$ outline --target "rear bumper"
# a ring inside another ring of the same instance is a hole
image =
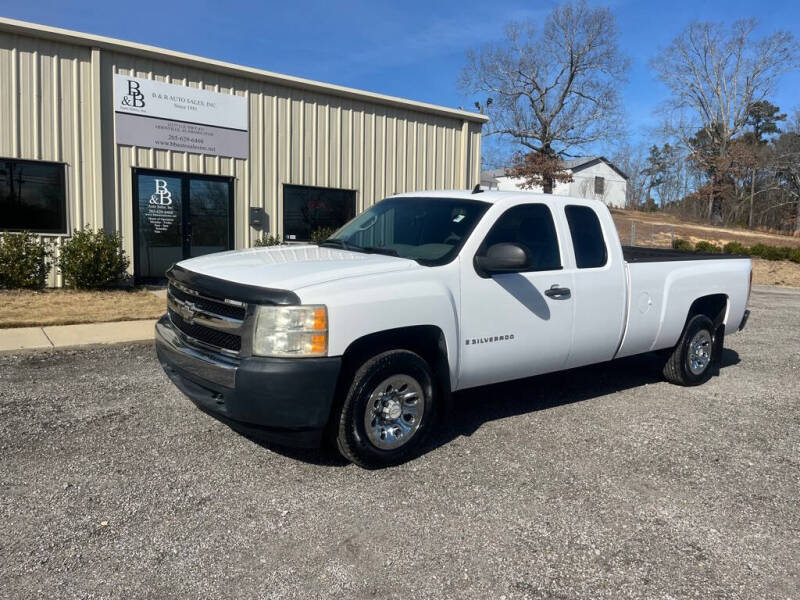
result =
[[[239,431],[253,434],[278,444],[299,447],[319,447],[330,414],[341,364],[341,357],[294,359],[251,357],[234,360],[201,351],[185,343],[166,316],[157,321],[155,335],[156,349],[160,363],[174,384],[202,410]]]

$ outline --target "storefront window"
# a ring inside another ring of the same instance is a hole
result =
[[[312,232],[326,227],[335,230],[339,228],[355,216],[355,191],[340,189],[289,185],[285,185],[283,189],[283,228],[285,241],[310,241]]]
[[[66,211],[65,168],[63,164],[0,158],[0,230],[27,230],[43,233],[66,233]]]

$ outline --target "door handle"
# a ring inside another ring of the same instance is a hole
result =
[[[559,284],[555,284],[543,293],[547,296],[554,299],[567,299],[571,297],[571,289],[564,287],[559,287]]]

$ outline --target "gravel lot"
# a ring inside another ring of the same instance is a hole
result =
[[[151,345],[131,345],[0,357],[0,598],[159,598],[787,598],[800,598],[800,340],[800,293],[770,289],[754,293],[752,318],[744,333],[728,338],[721,375],[700,388],[677,388],[660,381],[655,357],[645,356],[556,375],[473,390],[456,396],[457,411],[423,457],[397,468],[370,473],[323,454],[276,451],[249,441],[195,409],[163,376]]]

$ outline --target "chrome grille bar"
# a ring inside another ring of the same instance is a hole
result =
[[[245,333],[247,309],[246,303],[231,299],[211,297],[170,279],[167,291],[167,303],[168,313],[175,329],[183,336],[186,343],[235,358],[241,354],[242,337]]]

